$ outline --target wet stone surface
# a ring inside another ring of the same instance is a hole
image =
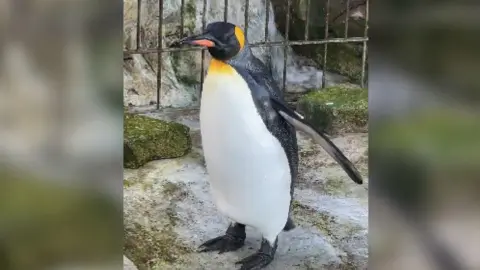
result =
[[[167,120],[174,120],[190,127],[193,147],[191,152],[184,157],[153,161],[138,169],[125,169],[124,182],[124,214],[126,238],[125,255],[140,269],[236,269],[234,262],[253,253],[260,245],[260,234],[247,226],[247,238],[245,246],[237,251],[223,254],[211,253],[196,253],[196,247],[206,240],[224,233],[229,221],[217,211],[210,196],[200,142],[198,116],[196,111],[168,112],[161,113],[145,113],[151,117]],[[368,254],[367,230],[368,226],[368,191],[367,164],[368,134],[345,134],[333,139],[365,176],[366,183],[359,185],[353,183],[337,164],[321,148],[299,133],[300,157],[300,175],[294,197],[294,218],[297,226],[294,230],[282,233],[279,237],[279,245],[275,259],[267,269],[366,269]]]

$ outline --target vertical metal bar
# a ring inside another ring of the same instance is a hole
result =
[[[224,3],[224,21],[227,22],[228,18],[228,0],[225,0]]]
[[[161,92],[161,86],[162,64],[162,53],[163,25],[163,0],[159,0],[159,13],[158,32],[158,36],[157,41],[158,39],[157,50],[158,48],[157,57],[157,106],[156,104],[157,110],[160,108]]]
[[[348,38],[348,30],[349,24],[350,8],[350,0],[347,0],[346,5],[345,23],[344,37],[347,38]]]
[[[305,30],[305,38],[303,38],[307,41],[309,38],[309,33],[310,15],[310,0],[306,0],[306,12],[305,17],[306,15]]]
[[[204,65],[205,59],[205,50],[202,50],[201,53],[201,74],[200,83],[200,91],[199,96],[201,96],[203,89],[204,77],[205,63]],[[207,0],[203,0],[202,22],[202,31],[204,31],[206,27],[206,14]]]
[[[361,83],[361,87],[364,88],[365,86],[365,76],[366,68],[367,48],[367,41],[364,41],[363,43],[362,60],[362,64]],[[366,0],[365,13],[365,22],[364,37],[367,38],[368,36],[369,16],[369,0]]]
[[[326,79],[327,63],[327,59],[328,43],[325,43],[324,45],[323,62],[322,67],[323,71],[322,80],[322,87],[320,88],[324,88],[326,84]],[[329,35],[329,18],[330,0],[326,0],[325,9],[325,33],[324,37],[326,41],[327,40]]]
[[[245,0],[245,6],[244,21],[245,27],[244,31],[245,37],[247,37],[248,31],[248,21],[249,9],[248,11],[249,7],[249,0]]]
[[[268,39],[269,34],[269,30],[268,28],[269,24],[270,8],[270,2],[269,0],[265,0],[266,8],[266,12],[265,29],[265,42],[268,42],[269,38]]]
[[[137,10],[137,18],[136,41],[136,46],[137,50],[141,49],[140,44],[140,36],[141,26],[140,21],[141,17],[141,0],[136,0],[138,1]]]
[[[184,16],[185,4],[185,0],[181,0],[181,13],[180,17],[181,15],[180,28],[180,37],[182,37],[183,39],[184,31]]]
[[[283,73],[282,84],[283,92],[287,91],[286,90],[286,83],[287,63],[287,53],[289,37],[290,19],[290,10],[291,0],[286,0],[287,2],[287,7],[286,5],[287,10],[285,32],[285,38],[283,46],[284,46],[284,60]]]

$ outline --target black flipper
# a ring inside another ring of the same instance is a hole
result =
[[[298,129],[306,133],[324,148],[326,152],[336,160],[355,183],[362,184],[363,182],[361,175],[355,167],[351,162],[341,151],[326,135],[312,127],[303,117],[293,110],[289,108],[281,102],[274,98],[271,98],[273,108],[288,122],[294,126]]]
[[[292,218],[289,216],[285,225],[283,229],[283,231],[289,231],[295,228],[296,228],[296,226]]]

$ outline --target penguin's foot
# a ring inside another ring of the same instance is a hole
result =
[[[246,238],[245,225],[239,223],[235,223],[230,225],[225,234],[225,235],[214,238],[207,241],[198,247],[200,248],[199,252],[219,251],[219,254],[223,253],[237,250],[243,246]]]
[[[267,266],[273,261],[277,246],[278,239],[276,239],[274,244],[272,247],[266,239],[262,239],[262,243],[260,249],[256,253],[241,260],[235,263],[241,265],[240,270],[256,270],[261,269]]]

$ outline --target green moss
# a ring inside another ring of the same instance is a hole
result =
[[[320,231],[334,240],[337,241],[350,237],[363,230],[364,230],[361,226],[354,224],[339,224],[334,216],[332,216],[327,212],[318,211],[306,205],[301,204],[299,201],[295,200],[292,203],[292,208],[295,219],[300,221],[309,223],[317,227]]]
[[[305,116],[306,120],[319,129],[331,134],[335,134],[349,132],[367,132],[368,116],[368,89],[354,89],[341,86],[335,86],[312,92],[306,95],[299,100],[297,106],[297,110]]]
[[[295,200],[293,200],[292,203],[292,209],[294,210],[301,209],[302,207],[301,203],[299,201]]]
[[[292,208],[295,219],[304,220],[318,228],[321,232],[328,236],[332,238],[336,238],[335,233],[335,227],[336,223],[334,217],[327,214],[328,213],[319,212],[313,209],[308,206],[302,204],[298,201],[294,200],[292,203]]]
[[[185,13],[189,16],[194,18],[196,15],[196,8],[195,1],[191,0],[193,1],[188,1],[185,5]]]
[[[185,18],[184,25],[188,30],[191,34],[192,33],[195,31],[196,20],[197,16],[196,11],[196,5],[195,0],[189,0],[191,1],[187,1],[185,5]]]
[[[172,122],[167,122],[140,115],[136,115],[125,113],[124,116],[124,168],[138,168],[147,162],[158,159],[180,157],[188,153],[191,148],[191,139],[189,133],[189,128],[181,124]]]
[[[134,185],[135,183],[136,185],[137,179],[133,178],[126,178],[128,179],[124,179],[123,184],[124,187],[130,187]]]
[[[357,44],[344,44],[340,43],[336,44],[334,43],[332,44],[328,44],[327,49],[327,71],[333,71],[345,76],[351,79],[351,82],[357,83],[361,83],[362,63],[362,54],[357,47]],[[323,63],[323,47],[321,52],[317,48],[318,56],[317,62]]]

